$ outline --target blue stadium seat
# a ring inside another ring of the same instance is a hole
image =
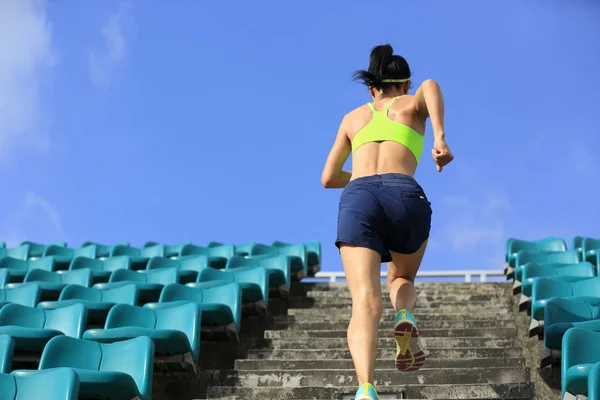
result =
[[[46,301],[38,304],[38,308],[49,309],[54,309],[80,303],[86,307],[88,312],[88,320],[96,323],[100,321],[104,322],[110,310],[114,305],[119,304],[137,305],[139,296],[139,288],[134,284],[128,284],[119,287],[108,289],[89,288],[78,285],[69,285],[64,288],[61,293],[58,301]]]
[[[60,368],[56,369],[43,371],[30,371],[25,375],[21,375],[15,372],[11,374],[0,374],[0,400],[35,400],[39,399],[48,400],[77,400],[79,395],[79,379],[76,373],[72,369],[66,368]]]
[[[532,321],[530,327],[530,336],[534,336],[535,334],[539,334],[544,325],[544,317],[545,307],[549,299],[556,297],[560,298],[575,297],[600,297],[600,277],[596,277],[572,282],[561,281],[549,278],[539,278],[534,281],[532,289],[532,296],[531,311]]]
[[[181,255],[182,248],[187,245],[191,244],[191,242],[183,242],[183,243],[168,245],[170,244],[162,244],[157,242],[151,241],[147,241],[143,246],[143,248],[152,247],[158,245],[164,245],[164,251],[162,256],[168,258],[177,257]]]
[[[180,256],[201,255],[208,257],[209,265],[214,268],[224,268],[228,259],[234,255],[235,250],[234,246],[230,244],[226,244],[210,247],[204,247],[188,244],[181,249]]]
[[[21,243],[21,246],[27,246],[28,253],[26,259],[35,258],[39,258],[43,256],[46,249],[50,245],[29,241],[25,241]],[[54,246],[67,247],[67,243],[63,241],[60,241],[52,244],[50,244]]]
[[[78,285],[88,287],[92,286],[92,272],[88,269],[84,269],[69,271],[62,271],[54,272],[37,269],[32,269],[26,275],[23,283],[11,283],[5,286],[11,288],[15,288],[26,283],[35,283],[40,286],[42,293],[42,300],[56,300],[60,296],[60,292],[69,284]]]
[[[576,250],[567,250],[565,251],[552,252],[548,251],[521,251],[517,254],[515,264],[514,277],[516,281],[522,282],[522,276],[524,265],[529,263],[544,264],[573,264],[581,262],[579,254]],[[507,275],[508,279],[512,277],[510,271]]]
[[[93,281],[95,283],[107,282],[112,272],[118,269],[124,269],[126,270],[131,269],[131,259],[127,256],[115,256],[104,259],[93,259],[85,257],[77,257],[73,259],[69,267],[69,270],[89,269],[92,271]]]
[[[41,299],[41,291],[40,286],[34,283],[27,284],[22,284],[14,288],[10,288],[0,289],[0,310],[5,304],[14,303],[29,307],[35,307]]]
[[[43,351],[38,370],[51,370],[55,368],[67,367],[73,369],[80,379],[80,395],[91,397],[118,400],[132,399],[137,396],[142,400],[151,400],[152,391],[154,353],[154,345],[151,339],[147,337],[142,337],[108,344],[95,342],[63,336],[59,336],[50,340]],[[27,371],[18,371],[18,374],[27,374]]]
[[[9,270],[0,268],[0,289],[2,289],[6,286],[4,285],[9,282]]]
[[[92,258],[92,259],[96,257],[96,246],[92,245],[75,249],[67,247],[53,245],[49,245],[44,251],[44,257],[51,256],[55,258],[56,262],[56,269],[67,269],[70,264],[75,257],[83,257]]]
[[[164,245],[156,245],[140,249],[135,247],[120,245],[116,245],[112,250],[110,255],[111,257],[118,256],[129,256],[131,260],[132,269],[145,269],[149,260],[154,257],[163,257],[165,253],[165,249]]]
[[[307,262],[311,273],[314,274],[320,270],[321,258],[321,243],[318,241],[310,241],[302,243],[305,245],[307,252]],[[293,243],[289,243],[280,241],[274,241],[272,244],[273,247],[281,247],[293,245]]]
[[[244,304],[249,303],[253,303],[262,311],[266,311],[268,306],[269,294],[269,272],[263,267],[256,267],[238,268],[222,270],[218,270],[211,268],[204,269],[198,276],[197,283],[208,282],[235,282],[239,284],[242,290],[242,301]],[[187,285],[192,287],[195,285]]]
[[[165,268],[146,271],[118,270],[114,271],[111,275],[108,283],[99,283],[93,286],[100,289],[106,289],[118,287],[133,283],[137,285],[139,290],[139,302],[144,303],[150,301],[155,301],[160,295],[161,291],[165,285],[172,283],[177,283],[179,280],[179,271],[175,268]]]
[[[0,373],[10,373],[12,366],[12,360],[15,346],[14,341],[11,336],[4,334],[0,336]],[[0,385],[0,392],[2,388]]]
[[[29,245],[23,244],[14,248],[0,248],[0,257],[8,257],[15,258],[21,260],[25,260],[28,258],[29,250]]]
[[[282,255],[266,257],[257,257],[247,258],[239,256],[234,256],[229,259],[226,268],[227,270],[248,267],[264,267],[269,273],[269,284],[278,287],[281,293],[285,295],[289,294],[289,292],[291,285],[291,261],[289,257]]]
[[[187,303],[178,303],[170,307],[155,309],[144,307],[137,307],[121,304],[114,306],[108,315],[104,329],[92,329],[84,332],[83,339],[104,343],[109,343],[136,338],[142,336],[150,337],[154,341],[156,355],[167,356],[178,356],[175,361],[181,365],[191,367],[193,371],[197,372],[196,365],[199,359],[201,328],[201,313],[197,305],[191,301]],[[169,362],[173,357],[166,357]]]
[[[90,241],[82,243],[82,247],[95,246],[96,250],[95,258],[106,258],[110,257],[110,255],[114,247],[118,245],[129,246],[129,242],[122,242],[117,244],[109,245],[99,243]]]
[[[585,261],[596,262],[597,254],[600,253],[600,239],[590,238],[585,237],[582,242],[582,250],[583,256]]]
[[[572,249],[573,249],[577,250],[580,255],[580,257],[583,261],[585,259],[583,256],[583,241],[586,237],[578,236],[574,236],[572,240]]]
[[[145,306],[156,309],[167,307],[184,302],[195,302],[199,306],[202,313],[202,326],[212,326],[225,327],[226,332],[231,333],[238,339],[241,325],[241,287],[236,283],[230,283],[216,284],[212,282],[194,283],[194,287],[191,287],[178,284],[170,284],[164,287],[161,293],[158,303],[150,303]]]
[[[0,269],[4,268],[10,270],[10,282],[23,282],[24,278],[28,272],[35,269],[39,269],[47,271],[54,271],[55,267],[55,261],[53,257],[43,257],[35,259],[23,260],[10,257],[0,257]]]
[[[276,247],[259,244],[252,247],[252,251],[249,258],[270,257],[278,255],[284,255],[290,258],[291,271],[293,275],[297,276],[298,278],[302,278],[308,276],[307,251],[304,244],[297,244],[280,247]]]
[[[588,394],[588,375],[596,363],[600,362],[600,333],[578,328],[572,328],[567,331],[563,337],[562,347],[561,370],[561,376],[562,398],[568,393],[574,396]]]
[[[83,333],[86,323],[87,313],[84,304],[77,304],[53,310],[45,310],[38,308],[32,308],[16,304],[9,304],[0,309],[0,334],[7,334],[13,337],[15,341],[15,346],[17,350],[33,351],[41,351],[49,340],[55,336],[64,335],[70,336],[76,338],[80,338]]]
[[[189,256],[184,256],[174,259],[163,257],[154,257],[150,259],[147,266],[147,270],[153,270],[165,268],[176,268],[179,272],[179,283],[183,284],[195,281],[199,272],[206,268],[209,268],[209,263],[207,255],[187,255]]]
[[[513,238],[508,239],[507,242],[506,256],[507,268],[515,269],[516,256],[518,252],[523,251],[539,252],[540,251],[563,251],[567,250],[566,242],[561,238],[547,237],[541,239],[532,241]]]

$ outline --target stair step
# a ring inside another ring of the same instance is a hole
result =
[[[445,313],[435,312],[423,312],[423,310],[419,310],[414,313],[417,323],[424,321],[470,321],[491,320],[514,321],[514,315],[507,310],[495,311],[482,311],[475,313],[471,312],[467,313],[463,312],[449,312]],[[275,321],[316,322],[314,321],[325,322],[331,322],[342,321],[348,324],[351,314],[349,311],[339,311],[335,313],[324,313],[320,310],[300,309],[289,309],[287,316],[276,317]],[[392,309],[384,309],[382,319],[387,319],[392,321],[397,313]]]
[[[424,301],[418,301],[415,307],[415,311],[427,309],[447,309],[451,311],[458,309],[466,310],[467,309],[509,309],[512,305],[511,298],[504,299],[498,298],[493,301],[473,301],[469,302],[459,301],[455,302],[441,301],[426,302]],[[350,309],[352,305],[351,299],[317,299],[310,297],[292,298],[289,303],[289,308],[315,308],[320,309],[324,308],[331,309]]]
[[[277,360],[273,359],[263,360],[236,360],[235,365],[235,369],[239,371],[244,370],[273,370],[293,372],[293,370],[307,370],[311,369],[322,370],[354,370],[354,362],[350,359],[343,360],[335,359],[297,359]],[[439,358],[427,358],[422,370],[438,369],[443,368],[447,369],[464,368],[483,368],[506,367],[518,368],[525,367],[525,358],[487,358],[455,359]],[[395,364],[395,359],[391,357],[377,359],[376,366],[377,371],[386,369],[393,368]]]
[[[395,395],[399,397],[401,393],[405,394],[404,399],[457,400],[494,400],[498,399],[511,400],[530,400],[533,396],[533,386],[529,383],[509,383],[505,384],[437,385],[418,384],[405,386],[401,385],[379,386],[378,391],[382,399],[387,395]],[[230,387],[216,386],[208,389],[207,398],[225,400],[256,400],[260,399],[279,400],[320,399],[339,399],[346,398],[353,399],[356,388],[322,387],[292,387],[284,388],[262,387],[258,388],[242,387]],[[350,397],[342,397],[344,394]],[[389,399],[394,397],[385,397]]]
[[[458,385],[482,383],[510,383],[527,381],[530,376],[529,368],[507,368],[503,367],[489,368],[473,368],[423,369],[415,372],[401,373],[392,366],[392,368],[378,370],[373,383],[375,387],[389,385],[393,383],[398,385],[403,384],[409,385],[416,384],[454,384]],[[324,370],[310,369],[285,371],[275,370],[241,371],[215,371],[214,376],[219,386],[259,387],[263,386],[278,387],[316,386],[358,387],[357,380],[354,370],[328,369]]]
[[[455,321],[441,320],[418,320],[418,326],[419,330],[434,329],[455,329],[484,328],[498,329],[503,328],[516,328],[515,320],[492,320],[459,320]],[[276,319],[273,328],[275,330],[303,331],[306,330],[334,330],[343,327],[347,327],[349,321],[345,320],[335,321],[310,321],[306,322],[292,321],[288,322],[284,319],[280,320]],[[380,328],[391,328],[392,322],[388,320],[383,320],[379,323]]]
[[[350,350],[346,349],[307,349],[303,350],[295,349],[280,349],[268,350],[250,349],[248,352],[248,359],[251,360],[314,360],[351,360]],[[431,348],[425,349],[428,359],[466,360],[488,358],[495,358],[499,359],[510,358],[518,358],[522,356],[522,351],[518,348],[507,348],[497,347],[483,348]],[[379,349],[377,359],[392,359],[395,354],[395,348],[389,348],[387,349]]]
[[[478,314],[487,316],[483,319],[494,319],[494,317],[503,314],[513,318],[512,312],[508,308],[504,309],[491,309],[488,307],[471,307],[464,305],[460,307],[440,308],[426,308],[416,309],[414,314],[418,321],[423,315],[434,314],[445,314],[449,316],[454,315],[460,309],[459,315],[476,319]],[[347,308],[338,309],[334,312],[327,312],[322,308],[292,308],[288,309],[288,315],[295,315],[305,317],[319,316],[324,319],[327,318],[348,318],[351,314],[351,309],[349,305]],[[383,316],[392,318],[396,316],[396,311],[392,307],[383,309]],[[468,317],[463,314],[468,314]]]
[[[437,291],[433,292],[429,291],[422,291],[417,293],[417,302],[424,301],[448,301],[457,302],[480,301],[489,301],[504,297],[503,293],[477,294],[469,293],[469,292],[454,294],[448,294],[448,292],[442,291]],[[307,297],[311,297],[317,299],[351,299],[351,296],[349,292],[339,291],[313,291],[311,292],[307,292]],[[384,297],[389,299],[389,293],[386,293]]]
[[[420,340],[423,347],[427,350],[434,348],[479,348],[500,347],[504,348],[517,346],[515,338],[449,338],[422,337]],[[261,343],[257,343],[256,349],[315,349],[344,349],[348,347],[346,338],[323,338],[310,340],[302,339],[265,339]],[[396,344],[394,338],[384,337],[379,337],[379,346],[383,349],[395,349]]]
[[[422,282],[418,281],[414,284],[417,291],[432,291],[436,290],[441,291],[460,291],[471,292],[479,294],[490,293],[490,292],[501,293],[512,288],[512,282],[489,282],[485,283],[477,282],[465,283],[461,282],[457,283],[443,282]],[[326,282],[315,282],[311,283],[301,283],[303,290],[308,291],[348,291],[348,287],[347,283],[343,282],[330,283]],[[383,293],[388,293],[386,282],[382,282],[381,288]]]
[[[492,338],[513,337],[517,337],[517,330],[514,326],[513,328],[492,328],[448,329],[423,329],[419,328],[422,337],[481,337]],[[347,330],[338,330],[266,330],[263,336],[267,339],[300,339],[339,338],[347,338]],[[383,330],[379,330],[379,337],[393,337],[393,331],[391,326],[387,329]]]

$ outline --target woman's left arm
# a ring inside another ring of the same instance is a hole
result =
[[[344,164],[348,158],[351,152],[351,144],[346,132],[347,116],[345,116],[341,123],[334,143],[330,151],[323,170],[321,180],[322,183],[325,188],[343,188],[347,185],[351,178],[351,172],[342,170]]]

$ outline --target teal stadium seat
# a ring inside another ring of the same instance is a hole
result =
[[[152,396],[153,367],[154,359],[154,345],[151,339],[143,336],[134,339],[111,343],[100,343],[63,336],[58,336],[49,341],[42,354],[38,370],[54,370],[58,368],[72,368],[79,378],[80,382],[79,394],[83,396],[114,400],[129,400],[137,397],[142,400],[151,400]],[[12,373],[28,376],[32,371],[16,371]]]
[[[107,282],[112,272],[118,269],[122,269],[127,270],[131,269],[131,259],[127,256],[115,256],[110,258],[100,259],[93,259],[85,257],[77,257],[73,259],[69,267],[69,270],[74,271],[73,270],[88,269],[92,271],[93,283],[100,283]]]
[[[586,262],[574,264],[543,264],[529,263],[524,265],[523,272],[523,280],[520,288],[522,293],[519,305],[520,312],[529,309],[530,305],[530,300],[533,283],[537,278],[544,277],[553,279],[558,281],[571,282],[590,278],[596,276],[596,269],[591,263]]]
[[[0,268],[0,289],[3,289],[7,282],[8,283],[9,281],[9,270]]]
[[[151,301],[157,301],[164,286],[173,283],[179,282],[179,271],[175,268],[164,268],[147,271],[135,271],[122,269],[114,271],[111,275],[108,283],[99,283],[93,286],[99,289],[106,289],[118,287],[133,283],[139,288],[139,302],[143,303]]]
[[[567,250],[566,242],[562,238],[549,237],[531,241],[512,238],[508,239],[507,243],[505,274],[514,273],[516,256],[519,251],[530,251],[534,252],[543,251],[563,251]]]
[[[291,259],[284,255],[276,255],[278,256],[262,257],[257,257],[247,258],[239,256],[234,256],[227,261],[226,270],[234,270],[239,268],[258,267],[264,267],[269,273],[269,284],[272,286],[276,286],[283,295],[288,295],[291,285]]]
[[[55,271],[55,261],[53,257],[43,257],[35,259],[23,260],[4,256],[6,257],[0,257],[0,269],[8,269],[10,272],[10,282],[14,282],[18,283],[23,281],[27,273],[32,270],[37,269],[48,271]]]
[[[43,256],[46,249],[49,245],[39,243],[30,241],[25,241],[21,243],[21,246],[27,246],[28,252],[26,259],[34,258],[38,258]],[[59,241],[50,245],[62,247],[67,247],[67,243],[63,241]]]
[[[310,241],[302,243],[306,246],[307,253],[307,262],[309,269],[309,273],[314,274],[320,270],[321,258],[321,243],[318,241]],[[272,244],[273,247],[283,247],[293,245],[295,244],[281,241],[274,241]]]
[[[112,250],[109,257],[120,256],[129,256],[131,260],[132,269],[138,270],[141,269],[146,269],[149,260],[154,257],[164,257],[165,251],[164,245],[155,245],[139,249],[134,247],[121,245],[116,245]]]
[[[11,283],[5,286],[8,288],[13,288],[26,283],[35,283],[39,285],[42,291],[41,300],[57,300],[62,290],[69,284],[78,285],[88,287],[92,286],[92,271],[88,269],[84,269],[69,271],[62,271],[54,272],[38,269],[34,269],[29,271],[26,275],[23,283]]]
[[[88,321],[95,323],[103,323],[112,307],[117,304],[126,304],[134,306],[138,304],[139,290],[135,284],[127,284],[123,286],[107,289],[90,288],[77,285],[69,285],[64,288],[61,293],[58,301],[47,301],[39,303],[37,307],[45,309],[54,309],[80,303],[86,307],[88,314]]]
[[[8,304],[0,309],[0,334],[7,334],[13,337],[16,349],[22,351],[37,352],[43,350],[47,342],[55,336],[64,335],[80,339],[86,326],[87,313],[84,304],[77,304],[53,310],[47,310],[28,307],[17,304]]]
[[[77,400],[79,395],[79,379],[76,373],[72,369],[66,368],[60,368],[58,369],[43,371],[33,371],[24,376],[20,376],[16,373],[8,374],[0,374],[0,400]]]
[[[163,244],[164,250],[163,256],[168,258],[177,257],[181,255],[182,248],[187,245],[192,243],[188,241],[183,243],[168,245],[170,244]],[[152,241],[147,241],[143,246],[143,248],[152,247],[158,245],[162,245],[160,243]]]
[[[600,362],[596,362],[591,369],[588,376],[588,400],[600,400]]]
[[[0,336],[0,373],[10,373],[12,366],[12,360],[15,346],[14,341],[11,336],[4,334]],[[0,386],[0,391],[2,391],[2,386]]]
[[[522,282],[522,275],[524,266],[529,263],[544,264],[575,264],[581,262],[578,252],[575,249],[555,252],[547,251],[521,251],[517,254],[515,264],[516,265],[514,275],[515,281]]]
[[[123,242],[116,244],[110,245],[89,241],[82,243],[82,247],[88,247],[92,246],[96,248],[96,253],[94,258],[106,258],[110,257],[110,255],[114,247],[118,245],[129,246],[129,242]]]
[[[67,269],[71,263],[74,258],[79,257],[85,257],[93,259],[96,255],[96,246],[92,245],[75,249],[67,247],[53,245],[49,245],[45,250],[43,256],[46,257],[51,256],[55,258],[56,262],[56,269],[60,270]]]
[[[111,343],[143,336],[147,336],[153,340],[155,347],[155,355],[166,356],[166,364],[174,361],[184,367],[189,367],[197,374],[196,366],[199,359],[200,351],[201,323],[201,312],[196,304],[192,302],[178,303],[170,307],[155,309],[147,307],[138,307],[122,304],[117,305],[109,312],[104,329],[92,329],[84,332],[83,339],[103,343]]]
[[[155,309],[167,307],[185,302],[193,302],[197,304],[202,313],[202,326],[224,327],[226,333],[234,335],[238,340],[241,323],[241,288],[239,284],[235,283],[222,283],[206,282],[204,283],[194,283],[186,285],[174,284],[167,285],[162,291],[158,303],[152,303],[145,306]]]
[[[561,376],[562,398],[568,393],[573,396],[581,395],[586,396],[588,393],[588,376],[596,363],[600,362],[600,333],[578,328],[572,328],[567,331],[563,337],[562,347],[561,370]]]
[[[532,291],[531,313],[532,319],[530,327],[530,337],[540,333],[540,329],[543,329],[544,323],[544,319],[545,307],[549,299],[557,297],[559,298],[576,297],[600,297],[600,278],[596,277],[572,282],[559,281],[551,278],[537,278],[533,284]]]
[[[584,238],[582,244],[582,251],[585,261],[587,261],[595,263],[597,259],[597,255],[600,253],[600,239],[590,238]]]
[[[227,262],[235,253],[235,246],[228,244],[224,244],[211,247],[203,247],[190,244],[185,246],[181,249],[180,256],[203,255],[208,257],[209,265],[214,268],[224,268]]]
[[[578,251],[582,260],[586,258],[583,257],[583,241],[586,237],[578,236],[574,236],[572,240],[572,249],[574,249]]]
[[[29,249],[29,245],[23,244],[19,246],[14,248],[0,248],[0,257],[9,257],[21,260],[25,260],[28,259]]]
[[[0,309],[7,304],[14,303],[29,307],[35,307],[41,299],[41,290],[39,285],[34,283],[30,283],[28,284],[22,284],[17,287],[0,289]]]
[[[179,283],[183,284],[193,282],[196,280],[199,272],[206,268],[209,268],[209,263],[207,255],[188,255],[174,259],[163,257],[155,257],[150,259],[147,266],[147,270],[153,270],[167,268],[174,268],[178,270],[179,274]]]
[[[256,267],[238,268],[222,270],[217,270],[212,268],[208,268],[201,271],[197,278],[197,283],[208,282],[235,282],[240,285],[242,292],[242,303],[246,304],[250,303],[254,304],[258,311],[265,312],[268,306],[269,296],[269,273],[265,267]]]
[[[252,247],[252,251],[249,258],[270,257],[278,255],[284,255],[290,258],[291,271],[292,275],[301,278],[308,277],[307,251],[304,244],[298,244],[281,247],[276,247],[259,244]]]

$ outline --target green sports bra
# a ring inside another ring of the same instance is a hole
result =
[[[392,120],[388,118],[388,112],[393,103],[399,98],[395,96],[383,111],[377,111],[371,102],[367,103],[373,114],[372,120],[355,134],[351,142],[353,154],[361,145],[371,142],[384,141],[391,141],[399,143],[408,148],[414,156],[418,164],[422,154],[424,143],[424,135],[420,134],[413,129],[406,125]]]

